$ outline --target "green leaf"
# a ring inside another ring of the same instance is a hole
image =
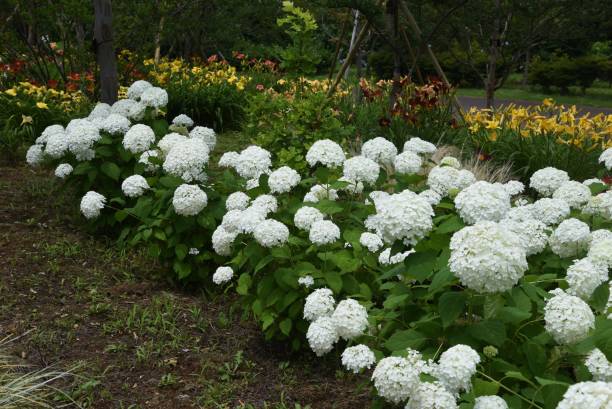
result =
[[[404,303],[404,302],[409,296],[409,294],[400,294],[398,295],[394,295],[388,296],[386,300],[384,301],[383,306],[386,309],[393,309],[398,306]]]
[[[444,327],[448,326],[456,320],[464,311],[466,304],[466,295],[462,292],[445,292],[440,298],[438,304],[439,313]]]
[[[339,273],[334,271],[330,271],[330,272],[325,273],[324,277],[327,283],[331,290],[335,293],[340,293],[342,289],[342,285],[343,283],[342,278]]]
[[[438,252],[434,251],[425,251],[412,254],[405,259],[404,264],[406,267],[406,275],[415,279],[421,282],[423,281],[432,275],[435,269]]]
[[[459,216],[454,215],[450,218],[441,223],[436,229],[436,233],[439,234],[453,233],[457,231],[462,229],[465,225]]]
[[[118,222],[122,222],[128,215],[128,212],[125,210],[119,210],[117,211],[116,211],[114,216],[115,218]]]
[[[469,329],[470,335],[475,338],[489,343],[495,346],[500,346],[506,341],[506,330],[503,322],[496,320],[485,320],[472,325]]]
[[[289,318],[287,318],[285,319],[279,323],[279,327],[281,331],[285,336],[289,336],[290,333],[292,328],[292,320]]]
[[[546,372],[547,357],[546,350],[542,346],[535,342],[531,341],[527,341],[522,347],[522,349],[527,358],[527,363],[532,373],[537,374],[542,374]]]
[[[357,270],[361,267],[361,260],[354,257],[352,253],[346,250],[342,250],[332,254],[331,260],[341,271],[346,272],[353,272]]]
[[[252,283],[252,279],[250,275],[247,273],[242,273],[239,278],[238,280],[238,284],[236,289],[237,293],[241,295],[245,295],[248,294],[248,291]]]
[[[186,245],[181,243],[182,244],[178,244],[175,248],[175,253],[177,257],[179,260],[183,260],[187,255],[189,250],[187,246]]]
[[[342,212],[345,209],[340,205],[336,203],[337,202],[327,199],[323,199],[316,203],[315,207],[323,213],[329,215],[331,215]]]
[[[427,339],[425,335],[417,331],[411,329],[396,332],[385,342],[384,346],[390,351],[397,351],[404,350],[407,348],[419,349],[423,345]]]
[[[589,304],[597,311],[606,314],[607,304],[609,299],[610,293],[610,286],[608,282],[604,282],[604,283],[597,287],[591,296]]]
[[[486,381],[479,378],[476,378],[473,383],[474,390],[474,394],[476,397],[483,396],[492,395],[496,395],[499,389],[499,384],[496,382]]]
[[[434,294],[438,291],[454,282],[455,277],[452,273],[448,267],[445,267],[436,272],[431,282],[431,283],[428,287],[428,294]]]
[[[499,311],[496,317],[505,322],[516,324],[528,319],[531,317],[531,313],[525,311],[516,307],[502,307]]]
[[[114,163],[110,162],[106,162],[102,164],[100,168],[102,172],[103,173],[112,179],[116,181],[118,181],[120,177],[121,170],[120,170],[119,166]]]
[[[519,380],[525,382],[534,387],[536,387],[536,385],[520,372],[516,371],[508,371],[505,373],[505,377]]]

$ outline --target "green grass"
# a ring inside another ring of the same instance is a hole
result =
[[[498,99],[541,101],[546,98],[553,98],[556,102],[567,105],[573,105],[599,107],[612,107],[612,88],[608,87],[595,87],[587,89],[586,94],[582,95],[578,89],[574,87],[570,87],[571,95],[561,95],[557,93],[548,93],[516,87],[518,88],[502,88],[495,92],[495,98]],[[484,98],[485,94],[484,89],[465,88],[457,89],[457,96],[480,97]]]

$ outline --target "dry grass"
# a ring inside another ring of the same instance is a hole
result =
[[[486,160],[482,160],[474,155],[466,156],[459,147],[449,145],[441,145],[431,158],[435,163],[439,163],[445,156],[452,156],[460,159],[462,163],[462,168],[471,171],[475,176],[477,180],[483,180],[492,183],[504,183],[510,180],[517,179],[512,172],[512,164],[508,162],[501,164]]]
[[[6,353],[7,345],[16,339],[3,338],[0,342],[0,408],[10,409],[54,408],[72,405],[73,402],[58,406],[54,399],[59,396],[69,399],[66,394],[56,387],[57,383],[73,377],[71,372],[58,371],[51,368],[45,368],[37,370],[19,363],[18,359]]]

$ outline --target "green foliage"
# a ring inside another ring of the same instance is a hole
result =
[[[243,129],[246,136],[256,144],[264,148],[273,149],[276,153],[279,163],[288,165],[298,170],[306,168],[305,155],[310,146],[316,141],[322,139],[331,139],[344,145],[354,128],[343,123],[333,101],[326,97],[325,93],[321,91],[314,92],[305,91],[289,97],[271,92],[266,92],[255,94],[250,98]]]
[[[562,94],[568,94],[570,86],[575,85],[581,87],[583,94],[586,89],[591,87],[596,78],[606,79],[609,78],[608,69],[609,71],[610,60],[600,56],[591,55],[575,58],[571,58],[566,55],[556,55],[548,59],[536,59],[532,64],[530,68],[530,83],[541,86],[547,91],[552,87],[558,87]]]
[[[282,7],[283,12],[287,14],[283,17],[276,20],[279,27],[285,27],[285,32],[291,39],[293,43],[278,51],[281,61],[281,67],[287,71],[298,75],[311,74],[315,72],[318,64],[322,58],[319,50],[320,46],[316,41],[315,32],[318,26],[314,18],[313,14],[306,10],[295,6],[292,1],[283,1]]]

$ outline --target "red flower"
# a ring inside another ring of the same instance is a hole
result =
[[[606,176],[602,178],[602,181],[608,185],[611,185],[612,183],[612,175],[608,175],[610,176]]]
[[[256,88],[258,91],[263,91],[265,88],[263,84],[258,84],[257,83]]]
[[[390,126],[391,122],[391,121],[389,118],[385,117],[381,117],[379,120],[379,125],[382,127],[386,127]]]
[[[212,63],[217,61],[218,60],[218,56],[215,54],[213,55],[211,55],[207,60],[208,63]]]
[[[81,74],[74,72],[72,72],[68,74],[68,79],[70,79],[72,81],[79,81],[81,76],[79,75]]]
[[[49,88],[56,89],[58,85],[58,81],[53,79],[49,79],[51,80],[48,80],[47,85]]]

